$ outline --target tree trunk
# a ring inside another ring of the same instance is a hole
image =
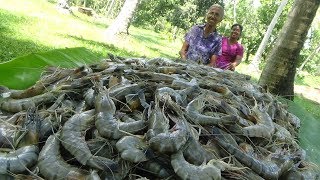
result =
[[[114,4],[115,0],[111,0],[111,3],[108,2],[108,9],[106,14],[109,19],[110,15],[111,11],[114,6]]]
[[[254,57],[254,58],[250,64],[250,66],[253,70],[258,71],[259,67],[259,63],[263,52],[264,51],[270,37],[274,28],[275,24],[276,24],[278,19],[282,12],[288,1],[289,0],[282,0],[281,4],[280,5],[277,10],[277,11],[272,20],[269,26],[268,27],[266,34],[265,34],[263,39],[259,46],[259,47]]]
[[[87,0],[84,0],[83,5],[83,7],[86,7],[86,4]]]
[[[237,19],[236,15],[237,16],[236,14],[236,10],[237,0],[233,0],[233,24],[234,24],[238,21],[235,19]]]
[[[263,70],[260,78],[259,83],[262,87],[266,87],[271,93],[283,96],[288,99],[293,100],[294,94],[294,79],[297,65],[298,61],[298,57],[306,39],[307,33],[316,14],[320,1],[318,0],[296,0],[290,12],[286,21],[279,34],[279,38],[277,39],[276,43],[267,59],[267,64]]]
[[[107,36],[113,36],[117,34],[124,33],[128,33],[128,29],[129,27],[135,11],[138,5],[139,1],[140,0],[126,0],[120,12],[112,24],[107,28],[106,33]]]

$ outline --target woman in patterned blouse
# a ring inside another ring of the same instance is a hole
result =
[[[214,67],[218,55],[221,55],[221,51],[222,37],[218,33],[216,29],[218,23],[222,21],[224,15],[224,11],[223,7],[217,4],[213,4],[209,9],[206,16],[206,23],[202,25],[194,25],[190,30],[185,36],[184,40],[185,40],[179,53],[183,60],[189,60]]]

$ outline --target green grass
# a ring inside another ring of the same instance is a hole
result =
[[[320,76],[315,76],[307,75],[309,76],[298,77],[296,78],[295,83],[295,84],[300,85],[304,85],[309,86],[315,88],[320,88]]]
[[[78,47],[80,46],[88,48],[101,57],[105,57],[109,52],[118,55],[127,57],[132,56],[158,57],[160,56],[174,58],[178,56],[178,50],[181,44],[179,40],[173,41],[167,40],[164,34],[155,33],[155,32],[132,27],[129,30],[130,35],[121,37],[110,41],[104,33],[110,20],[102,18],[94,18],[78,13],[71,15],[59,13],[55,7],[55,4],[51,4],[44,0],[11,0],[10,3],[4,0],[0,0],[1,5],[0,10],[0,42],[2,46],[0,53],[0,61],[7,61],[13,58],[25,55],[32,52],[42,52],[58,48],[73,47]]]
[[[315,102],[302,97],[303,96],[300,96],[296,95],[294,101],[294,102],[298,104],[302,107],[308,112],[312,114],[314,118],[320,122],[320,104]]]

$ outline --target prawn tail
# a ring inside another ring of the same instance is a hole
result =
[[[116,172],[118,169],[118,163],[110,159],[104,157],[98,156],[91,156],[93,157],[89,159],[87,163],[90,167],[92,167],[103,170],[109,172]]]

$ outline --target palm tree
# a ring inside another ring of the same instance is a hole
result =
[[[306,39],[307,33],[315,16],[320,3],[320,0],[296,0],[292,8],[284,25],[281,30],[278,38],[275,45],[272,50],[270,55],[267,58],[267,64],[263,70],[259,80],[259,84],[263,86],[268,88],[271,93],[283,96],[288,99],[293,100],[294,90],[294,79],[298,62],[298,57]]]
[[[277,11],[268,27],[268,28],[265,35],[264,36],[262,42],[261,42],[257,51],[254,57],[254,58],[250,64],[250,68],[253,68],[253,70],[258,71],[259,68],[258,68],[260,60],[262,56],[263,51],[264,51],[266,46],[267,46],[268,41],[277,22],[280,16],[288,1],[289,0],[282,0],[282,1],[277,10]]]
[[[107,36],[113,36],[117,34],[123,33],[127,33],[128,35],[128,29],[130,25],[132,19],[134,15],[134,13],[138,5],[139,1],[140,0],[126,0],[120,12],[111,25],[107,28],[106,33]]]

